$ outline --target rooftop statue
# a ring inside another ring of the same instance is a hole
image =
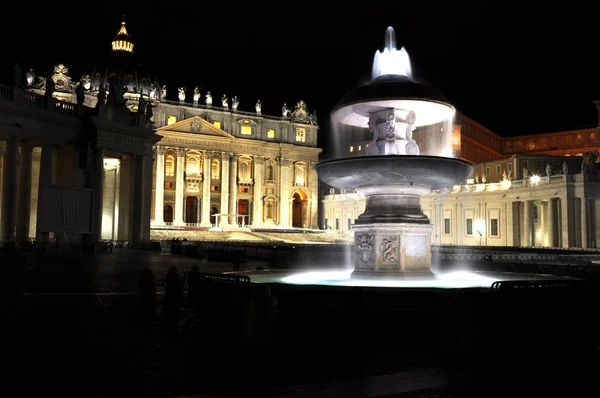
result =
[[[158,89],[156,85],[154,84],[153,83],[150,87],[149,96],[151,99],[157,100],[158,98]]]
[[[167,93],[167,89],[166,85],[163,85],[160,92],[160,100],[162,101],[166,100]]]
[[[257,114],[261,114],[262,110],[262,105],[260,100],[258,100],[255,106],[255,109]]]
[[[180,102],[184,102],[186,97],[186,91],[185,87],[181,86],[178,90],[178,97]]]
[[[228,100],[226,95],[224,93],[221,99],[222,103],[222,107],[226,109],[228,109],[229,108],[228,104]]]
[[[290,110],[288,108],[286,103],[284,103],[282,109],[282,116],[284,117],[288,117],[290,113]]]
[[[237,97],[238,96],[234,96],[232,100],[232,108],[235,112],[236,111],[239,105],[239,101]]]
[[[211,92],[209,91],[207,91],[207,93],[205,97],[205,104],[208,106],[212,106],[212,101],[213,101]]]
[[[34,71],[33,68],[29,68],[31,69],[26,73],[26,78],[27,86],[32,86],[35,82],[35,80],[36,76]]]
[[[198,86],[195,86],[193,94],[193,101],[194,103],[198,103],[200,99],[201,95],[200,91]]]

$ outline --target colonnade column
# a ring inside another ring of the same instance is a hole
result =
[[[155,193],[155,210],[154,225],[164,225],[164,220],[163,214],[164,208],[164,157],[166,150],[165,148],[160,146],[156,146],[156,170]]]
[[[290,226],[290,217],[291,219],[290,209],[289,186],[290,186],[289,173],[289,167],[291,163],[290,159],[279,157],[278,160],[280,180],[279,202],[280,204],[280,213],[279,218],[280,222],[280,226]]]
[[[45,198],[45,190],[46,186],[51,185],[53,177],[53,167],[54,145],[47,143],[42,146],[40,161],[39,181],[38,188],[37,217],[36,215],[36,240],[41,241],[46,241],[49,236],[49,232],[44,230],[44,216],[46,212],[45,205],[46,207]]]
[[[2,217],[1,230],[0,228],[1,241],[7,243],[13,241],[15,237],[17,202],[18,159],[19,138],[15,136],[11,136],[7,139],[6,150],[4,157],[4,162],[2,184],[2,205],[1,209]]]
[[[220,214],[232,214],[229,211],[229,162],[231,153],[225,152],[221,152],[221,197]],[[222,225],[229,225],[229,216],[224,217],[220,217],[219,224]]]
[[[581,248],[589,248],[588,239],[588,213],[587,198],[580,198],[581,216]]]
[[[525,200],[524,203],[524,229],[521,246],[530,247],[532,244],[532,210],[533,200]]]
[[[101,241],[103,211],[104,181],[104,155],[105,151],[104,148],[96,148],[94,152],[93,177],[92,186],[94,190],[93,219],[93,231],[92,238],[93,242]]]
[[[229,192],[230,196],[229,201],[229,215],[237,214],[237,206],[236,208],[237,200],[237,176],[238,162],[239,154],[232,154],[230,159]],[[237,216],[230,219],[230,224],[234,225],[238,225],[238,220]]]
[[[203,170],[202,193],[201,220],[200,227],[211,227],[212,223],[210,221],[210,201],[211,175],[212,151],[203,151]]]
[[[184,225],[183,215],[184,211],[183,202],[184,186],[185,182],[184,177],[184,168],[185,156],[186,148],[177,148],[176,175],[176,193],[175,198],[174,221],[173,225]]]
[[[253,201],[253,210],[252,225],[256,227],[262,225],[263,221],[262,208],[263,203],[262,199],[263,193],[264,160],[264,156],[255,156],[253,161],[254,165],[254,178]]]
[[[4,158],[5,154],[3,148],[0,148],[0,224],[2,221],[2,213],[1,209],[2,209],[3,184],[4,164]],[[1,234],[0,237],[1,239]]]
[[[556,231],[557,225],[557,198],[550,198],[548,201],[548,228],[547,232],[548,234],[548,247],[557,247],[557,235]]]
[[[18,209],[16,231],[16,237],[20,239],[25,239],[29,238],[30,215],[31,207],[31,194],[32,172],[32,153],[33,147],[29,144],[24,144],[21,146],[20,163],[20,173],[18,187]]]
[[[146,156],[138,154],[134,156],[134,172],[132,209],[131,216],[131,242],[138,243],[143,240],[144,196],[144,179],[145,157]]]

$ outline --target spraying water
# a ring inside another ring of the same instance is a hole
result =
[[[396,50],[396,38],[394,29],[391,26],[387,28],[385,36],[385,46],[383,52],[376,50],[373,63],[372,79],[373,80],[382,75],[402,75],[412,80],[412,70],[409,55],[403,46],[400,50]]]

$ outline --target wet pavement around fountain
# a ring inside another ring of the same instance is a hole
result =
[[[371,372],[358,379],[349,376],[347,381],[339,381],[344,375],[336,374],[317,383],[313,380],[291,377],[280,382],[287,387],[266,386],[269,372],[286,375],[268,360],[284,354],[285,346],[256,349],[246,352],[243,360],[230,363],[226,357],[238,349],[233,341],[230,347],[222,347],[223,357],[219,362],[202,363],[204,346],[210,347],[212,341],[203,341],[201,347],[195,346],[194,327],[182,327],[174,334],[169,334],[158,319],[148,330],[132,322],[132,315],[138,298],[137,285],[139,271],[150,267],[158,279],[164,279],[169,267],[176,266],[182,273],[197,264],[205,272],[232,272],[232,264],[146,251],[121,250],[102,254],[29,253],[17,258],[0,257],[3,263],[0,307],[4,316],[1,337],[5,345],[3,357],[9,368],[4,385],[14,387],[25,396],[56,393],[65,396],[228,396],[222,393],[206,393],[230,388],[238,380],[237,387],[242,389],[245,382],[252,396],[377,396],[402,397],[459,397],[456,387],[448,383],[456,378],[441,367],[437,360],[421,355],[403,355],[379,353],[377,358],[371,358]],[[265,263],[249,261],[245,269],[252,270]],[[180,324],[189,326],[190,317],[184,316]],[[160,315],[162,295],[158,292],[158,311]]]

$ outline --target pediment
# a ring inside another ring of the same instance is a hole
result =
[[[196,134],[204,136],[210,136],[232,138],[234,137],[221,129],[213,125],[213,124],[198,116],[195,116],[188,118],[169,125],[164,126],[157,129],[157,133],[179,133]]]

